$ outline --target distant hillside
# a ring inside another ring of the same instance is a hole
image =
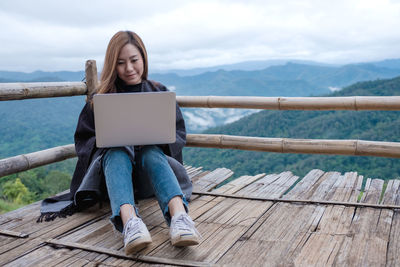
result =
[[[0,143],[0,158],[17,155],[23,153],[27,153],[52,147],[62,145],[73,143],[73,137],[80,110],[81,110],[85,102],[85,96],[77,96],[73,97],[51,98],[13,101],[0,101],[0,135],[3,139]]]
[[[246,71],[230,71],[220,70],[212,72],[208,72],[192,76],[180,76],[176,74],[152,74],[149,78],[160,81],[179,95],[223,95],[246,96],[306,96],[327,94],[334,90],[339,90],[343,87],[356,82],[394,77],[400,74],[400,69],[378,67],[373,64],[362,64],[346,65],[341,67],[287,63],[284,65],[277,65],[271,66],[262,70]],[[188,125],[192,132],[199,132],[208,128],[232,122],[232,118],[238,119],[253,112],[238,109],[232,110],[220,109],[216,110],[212,109],[185,109],[184,113],[188,121]]]
[[[42,82],[65,81],[82,81],[85,77],[85,71],[80,71],[75,72],[67,71],[50,72],[38,71],[32,72],[30,73],[20,72],[0,71],[0,82]]]
[[[230,71],[234,70],[249,71],[260,70],[265,69],[269,67],[274,66],[284,65],[288,63],[293,63],[305,65],[323,66],[334,67],[339,67],[344,64],[329,64],[320,62],[310,61],[291,59],[278,59],[276,60],[257,60],[240,62],[232,64],[221,65],[208,67],[189,69],[176,69],[164,70],[150,69],[150,74],[169,74],[176,74],[180,76],[190,76],[197,75],[208,72],[214,72],[220,70]],[[353,63],[358,65],[369,64],[374,65],[378,67],[396,69],[400,69],[400,59],[387,59],[385,60],[365,63]]]
[[[343,82],[379,76],[380,78],[393,74],[396,70],[379,68],[372,66],[347,66],[338,68],[330,66],[305,65],[290,63],[282,66],[272,66],[263,70],[251,71],[221,71],[204,73],[199,75],[183,77],[173,74],[168,74],[156,76],[149,78],[161,81],[171,89],[176,91],[178,95],[249,95],[272,96],[304,96],[325,94],[329,92],[328,86],[340,86],[341,83],[329,83],[336,80]],[[0,102],[0,134],[5,142],[0,142],[0,157],[6,157],[73,142],[73,133],[79,113],[84,103],[84,97],[38,99]],[[208,128],[229,123],[255,112],[254,110],[229,109],[199,109],[185,108],[183,111],[189,133],[200,132]],[[63,80],[80,81],[84,76],[84,72],[42,72],[38,71],[32,73],[0,72],[0,82],[9,81],[59,81]]]
[[[276,137],[316,139],[355,139],[400,142],[400,119],[399,112],[379,111],[262,111],[225,126],[209,129],[204,133],[212,133],[247,136]],[[235,171],[236,175],[278,172],[289,170],[299,175],[303,175],[312,169],[319,168],[328,171],[356,171],[368,177],[377,177],[385,179],[400,177],[400,159],[393,159],[373,157],[360,157],[298,154],[286,154],[214,149],[185,148],[184,159],[186,164],[197,166],[202,166],[206,169],[213,169],[217,167],[226,167]],[[364,95],[400,95],[400,77],[392,79],[357,83],[331,95],[335,96]]]
[[[225,95],[248,96],[300,96],[319,95],[328,93],[334,88],[340,88],[352,84],[356,82],[395,77],[400,74],[400,69],[378,67],[372,64],[357,64],[338,67],[288,63],[284,65],[272,66],[262,70],[246,71],[230,71],[220,70],[212,72],[208,72],[193,76],[179,76],[175,74],[152,74],[150,78],[160,81],[168,86],[172,86],[178,95]]]

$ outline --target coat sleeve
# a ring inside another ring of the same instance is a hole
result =
[[[176,106],[176,142],[172,144],[169,144],[169,149],[172,157],[176,159],[182,164],[183,164],[182,151],[184,147],[186,144],[186,130],[184,121],[182,113],[177,103]]]
[[[184,147],[186,144],[186,131],[184,119],[178,103],[176,103],[176,139],[175,143],[169,144],[167,146],[166,152],[164,148],[164,152],[168,155],[174,158],[182,164],[183,164],[183,160],[182,151]],[[163,85],[159,83],[157,83],[159,90],[164,91],[168,91],[168,89]]]

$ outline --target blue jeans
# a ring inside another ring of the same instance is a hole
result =
[[[139,150],[135,151],[135,158],[133,163],[127,152],[122,148],[111,148],[104,155],[102,164],[112,211],[112,215],[110,219],[116,229],[122,232],[123,228],[122,221],[120,215],[120,206],[124,204],[131,204],[135,209],[137,215],[139,215],[135,204],[134,197],[135,193],[138,198],[143,198],[155,195],[168,225],[170,225],[171,218],[168,208],[168,204],[171,199],[176,196],[181,196],[186,211],[188,211],[188,203],[183,194],[176,177],[168,162],[166,157],[162,150],[158,146],[152,145],[142,146]]]

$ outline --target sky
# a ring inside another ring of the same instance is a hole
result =
[[[146,1],[140,0],[116,0],[112,1],[100,0],[0,0],[0,70],[31,72],[36,70],[51,71],[83,71],[86,59],[95,59],[100,70],[107,45],[112,36],[119,30],[130,30],[136,32],[144,40],[148,53],[150,71],[176,69],[187,69],[237,63],[243,61],[289,59],[309,60],[333,64],[343,64],[381,60],[400,57],[400,0],[214,0],[167,0]]]

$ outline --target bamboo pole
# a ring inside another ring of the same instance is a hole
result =
[[[95,60],[87,60],[85,66],[85,74],[87,89],[87,96],[86,101],[88,101],[96,91],[98,86],[98,78],[96,62]]]
[[[69,96],[82,95],[86,94],[87,90],[85,83],[81,82],[36,82],[34,83],[0,83],[0,101],[11,100],[18,100],[34,98],[60,97]]]
[[[94,252],[100,254],[128,260],[132,261],[132,260],[145,263],[149,263],[149,265],[165,266],[164,265],[197,267],[208,266],[220,266],[214,263],[198,261],[160,257],[147,255],[144,255],[137,253],[131,255],[127,255],[120,250],[113,249],[109,249],[104,247],[85,244],[81,242],[80,243],[67,241],[59,239],[51,239],[51,238],[47,240],[46,239],[45,243],[59,247],[66,247],[72,249],[85,250],[83,251]]]
[[[367,203],[350,202],[340,201],[324,200],[302,199],[279,198],[261,197],[241,195],[220,193],[200,191],[193,191],[192,194],[204,196],[210,196],[230,198],[237,199],[241,199],[263,201],[267,201],[288,203],[303,204],[329,205],[336,205],[354,207],[359,207],[364,208],[364,207],[384,209],[396,209],[396,210],[400,209],[400,205],[381,204]]]
[[[19,172],[24,171],[41,166],[49,164],[71,158],[76,156],[75,148],[73,144],[61,146],[48,149],[27,154],[20,155],[0,160],[0,177]]]
[[[400,110],[400,96],[360,96],[338,97],[256,97],[234,96],[177,96],[177,101],[181,107],[200,108],[232,108],[255,109],[284,110]]]
[[[269,152],[284,153],[328,154],[337,155],[371,156],[384,157],[400,158],[400,143],[396,142],[386,142],[355,140],[339,140],[317,139],[300,139],[278,138],[249,137],[241,136],[202,134],[188,134],[187,139],[186,146],[191,147],[217,148],[224,149],[232,149]],[[0,177],[56,162],[77,156],[76,155],[73,144],[72,144],[26,154],[0,160]]]
[[[315,139],[300,139],[278,138],[246,137],[242,136],[220,135],[196,134],[188,134],[186,146],[193,147],[204,147],[228,149],[233,149],[259,151],[283,153],[295,153],[318,154],[348,155],[361,156],[370,156],[387,157],[400,158],[400,143],[396,142],[382,142],[374,141],[352,140],[337,140]]]
[[[282,110],[400,110],[400,96],[361,96],[339,97],[261,97],[229,96],[177,96],[177,102],[182,107],[197,108],[232,108],[255,109]],[[0,101],[35,98],[58,97],[91,94],[95,91],[98,84],[97,71],[95,60],[88,60],[86,66],[86,84],[82,82],[52,82],[30,83],[0,83]]]

